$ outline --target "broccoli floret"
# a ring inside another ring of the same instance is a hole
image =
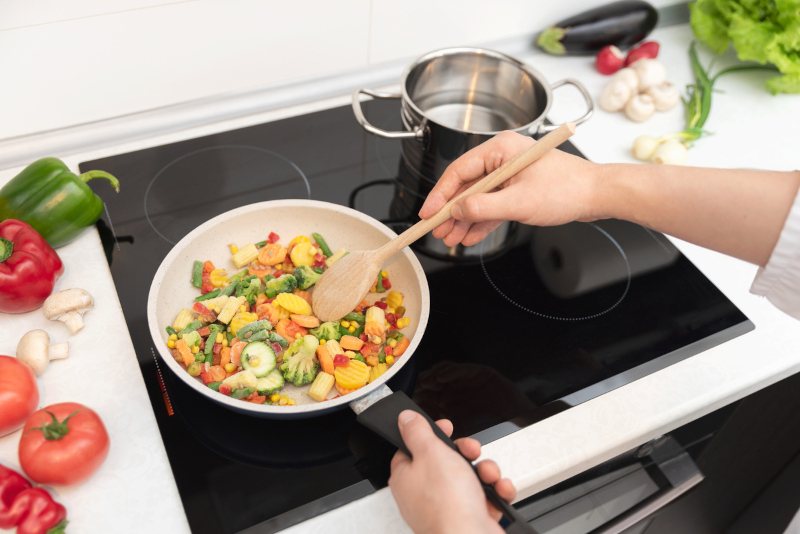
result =
[[[310,334],[311,334],[318,339],[333,340],[339,341],[342,335],[339,329],[339,322],[324,322],[319,327],[310,329]]]
[[[266,283],[266,289],[271,289],[278,293],[292,293],[297,287],[297,279],[291,274],[285,274],[280,277],[269,280]]]
[[[281,368],[285,380],[292,383],[296,386],[301,386],[312,383],[316,377],[320,367],[319,363],[314,360],[315,352],[320,342],[312,335],[306,335],[294,341],[284,353]]]
[[[235,295],[238,296],[244,296],[248,301],[251,306],[255,303],[256,298],[261,289],[261,282],[257,277],[253,276],[250,282],[242,281],[237,288]]]
[[[306,290],[317,282],[322,275],[314,271],[310,266],[302,265],[295,268],[294,273],[299,289]]]

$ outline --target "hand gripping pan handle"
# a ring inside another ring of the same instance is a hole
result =
[[[398,425],[398,418],[400,413],[405,410],[411,410],[423,416],[428,422],[433,430],[435,435],[457,453],[461,454],[457,446],[434,422],[421,408],[402,392],[396,392],[383,396],[363,409],[355,404],[351,405],[358,415],[356,420],[390,442],[410,456],[410,452],[403,441]],[[515,508],[498,495],[494,487],[481,482],[484,492],[488,500],[510,521],[510,525],[506,527],[506,532],[517,534],[528,533],[536,534],[535,530],[531,527]],[[477,469],[470,464],[477,477]]]

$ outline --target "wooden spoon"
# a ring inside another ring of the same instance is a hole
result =
[[[312,297],[313,309],[320,321],[337,321],[353,310],[367,294],[381,267],[390,257],[437,227],[451,217],[451,210],[454,204],[473,194],[491,191],[516,174],[568,139],[575,131],[575,123],[565,123],[476,183],[446,203],[438,213],[428,219],[422,220],[380,248],[368,251],[354,251],[340,259],[322,275],[316,284]]]

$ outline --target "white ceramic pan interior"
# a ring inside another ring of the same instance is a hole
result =
[[[317,402],[307,396],[309,386],[297,387],[287,382],[282,392],[295,399],[296,406],[259,405],[234,399],[214,391],[203,384],[199,377],[191,377],[182,365],[175,360],[167,346],[166,326],[170,326],[181,308],[191,308],[200,291],[191,284],[191,273],[194,261],[211,260],[217,268],[223,268],[232,274],[238,271],[232,263],[228,243],[235,243],[240,246],[265,240],[271,231],[280,235],[280,243],[286,245],[297,235],[321,234],[334,252],[341,248],[352,251],[376,249],[397,235],[380,222],[359,212],[340,205],[310,200],[279,200],[248,205],[222,214],[201,225],[183,238],[164,259],[155,276],[149,293],[147,310],[150,332],[162,360],[173,373],[200,394],[233,410],[262,417],[309,417],[344,407],[357,398],[370,392],[390,378],[412,357],[424,332],[429,314],[429,291],[426,278],[419,261],[408,248],[393,257],[384,267],[389,272],[392,289],[403,293],[406,313],[411,322],[402,332],[412,340],[405,352],[380,379],[350,394],[336,398],[337,390],[333,388],[327,401]],[[369,293],[366,300],[373,302],[386,294]]]

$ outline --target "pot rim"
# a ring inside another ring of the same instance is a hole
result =
[[[405,68],[401,78],[401,92],[403,105],[407,105],[417,114],[423,118],[423,123],[429,122],[450,130],[466,134],[494,136],[503,131],[511,131],[527,135],[534,135],[539,124],[544,120],[552,104],[552,91],[549,83],[539,72],[527,64],[503,53],[484,48],[472,47],[449,47],[430,52],[418,58]],[[436,58],[448,56],[458,54],[477,54],[486,55],[509,63],[526,73],[543,87],[546,95],[546,101],[543,112],[530,122],[517,128],[509,130],[487,131],[480,131],[470,130],[444,125],[428,117],[414,102],[409,95],[407,89],[408,77],[412,71],[423,63]]]

